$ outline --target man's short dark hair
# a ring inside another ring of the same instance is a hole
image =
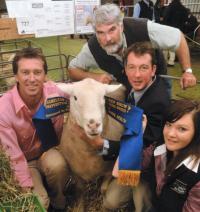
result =
[[[14,58],[12,63],[13,71],[14,75],[16,75],[18,71],[18,62],[22,59],[24,58],[31,59],[33,58],[42,60],[43,62],[43,67],[46,75],[47,73],[47,64],[46,59],[41,50],[37,48],[29,47],[25,48],[23,48],[23,49],[17,52]]]
[[[124,58],[124,64],[126,67],[127,63],[127,59],[130,53],[133,53],[138,56],[143,56],[141,55],[147,54],[151,55],[152,59],[152,65],[156,65],[156,60],[155,49],[153,48],[151,43],[149,42],[137,42],[133,44],[125,51]]]

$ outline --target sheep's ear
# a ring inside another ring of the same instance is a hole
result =
[[[122,85],[123,84],[116,85],[112,85],[104,84],[105,88],[105,94],[113,92],[120,88]]]
[[[73,85],[69,83],[56,83],[57,87],[59,87],[59,89],[66,93],[70,95],[72,95],[73,89]]]

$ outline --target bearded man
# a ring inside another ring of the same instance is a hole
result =
[[[124,84],[129,90],[131,87],[124,72],[123,55],[125,50],[132,44],[136,42],[150,41],[154,48],[158,49],[157,55],[157,68],[156,75],[161,74],[166,74],[166,68],[162,53],[159,49],[170,49],[175,51],[182,67],[183,73],[180,82],[182,88],[193,87],[196,83],[196,79],[192,72],[188,46],[183,34],[179,29],[163,25],[158,24],[146,19],[123,18],[118,6],[114,4],[103,4],[94,11],[93,22],[93,26],[95,31],[95,35],[89,39],[88,43],[85,44],[80,52],[69,64],[69,77],[73,80],[81,80],[88,77],[104,83],[110,83],[114,78],[119,82]],[[99,69],[99,68],[105,71],[105,73],[95,73],[90,70],[95,69]]]

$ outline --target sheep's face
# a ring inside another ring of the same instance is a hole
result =
[[[79,126],[83,128],[85,132],[88,137],[94,137],[101,134],[103,129],[103,120],[105,113],[105,101],[104,97],[107,93],[112,92],[118,89],[121,85],[111,85],[103,84],[91,79],[87,79],[71,84],[66,84],[58,85],[62,90],[70,95],[70,112],[76,121]]]
[[[103,120],[105,113],[104,105],[105,103],[103,90],[99,88],[94,87],[90,86],[84,86],[84,88],[80,87],[76,87],[71,97],[70,98],[70,111],[78,124],[80,126],[84,129],[86,134],[91,137],[99,135],[102,131],[102,126]]]

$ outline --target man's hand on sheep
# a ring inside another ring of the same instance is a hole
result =
[[[106,73],[102,73],[104,74],[96,74],[95,79],[96,80],[100,82],[105,84],[109,84],[114,80],[116,79],[111,75]]]
[[[103,144],[104,142],[102,138],[100,137],[102,136],[96,136],[93,138],[92,139],[87,136],[83,128],[82,129],[79,125],[78,126],[75,122],[72,128],[73,132],[73,133],[77,135],[79,138],[85,142],[86,142],[96,149],[99,150],[101,150],[103,148]]]

